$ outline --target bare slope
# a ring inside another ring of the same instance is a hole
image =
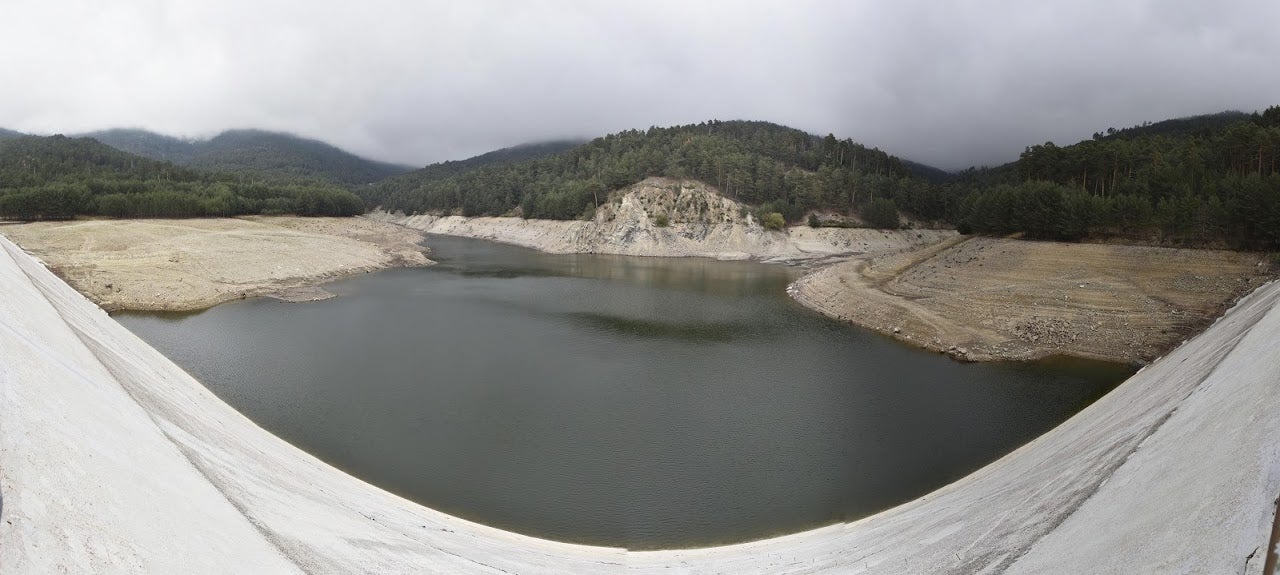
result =
[[[799,301],[830,316],[880,331],[928,348],[970,360],[1021,359],[1063,354],[1137,363],[1149,361],[1200,330],[1237,298],[1275,274],[1266,256],[1237,252],[1109,245],[1038,242],[989,238],[959,238],[911,252],[841,262],[799,279],[788,291]]]
[[[524,246],[552,253],[599,253],[648,256],[691,256],[724,259],[760,259],[770,261],[812,261],[842,255],[891,252],[931,244],[956,235],[951,230],[880,230],[795,227],[780,231],[765,230],[741,204],[723,196],[699,181],[650,178],[620,191],[613,200],[602,203],[591,221],[567,221],[493,217],[468,218],[425,215],[409,216],[382,214],[380,218],[430,233],[479,238]]]
[[[313,286],[338,277],[390,267],[428,264],[417,232],[361,218],[313,218],[265,217],[237,219],[165,220],[104,220],[36,223],[0,226],[0,232],[49,264],[54,271],[105,309],[160,310],[190,310],[207,308],[224,301],[262,295],[276,295],[285,299],[320,299],[328,295]]]

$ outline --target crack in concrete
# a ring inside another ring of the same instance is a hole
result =
[[[1273,514],[1273,523],[1272,530],[1267,547],[1267,552],[1262,573],[1265,575],[1273,575],[1280,572],[1280,496],[1276,501],[1276,508]]]

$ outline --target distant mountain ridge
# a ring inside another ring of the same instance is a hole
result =
[[[155,160],[166,161],[181,165],[189,163],[197,154],[198,140],[190,140],[167,136],[139,129],[111,129],[78,135],[77,137],[86,137],[94,139],[113,148],[136,155]]]
[[[696,124],[621,131],[552,153],[511,162],[502,151],[463,162],[436,164],[358,191],[368,206],[381,206],[390,211],[454,213],[465,215],[500,215],[518,213],[528,218],[559,219],[589,219],[613,191],[654,176],[703,181],[730,198],[757,209],[762,214],[795,221],[814,210],[864,211],[879,198],[880,212],[888,214],[886,226],[896,227],[895,207],[884,198],[902,196],[900,207],[928,220],[940,217],[942,203],[914,172],[927,172],[940,179],[938,171],[919,164],[909,165],[886,152],[831,135],[823,137],[766,121],[712,121]]]
[[[518,163],[556,154],[575,148],[586,143],[587,140],[566,139],[522,144],[488,152],[462,160],[439,162],[419,169],[389,177],[377,186],[411,187],[426,181],[455,176],[476,169],[507,164]]]
[[[117,149],[152,159],[172,162],[181,165],[273,180],[295,180],[299,178],[314,178],[350,186],[368,184],[411,171],[412,167],[376,161],[360,157],[323,142],[283,133],[255,130],[228,130],[208,140],[183,139],[135,129],[115,129],[81,134]]]
[[[1094,139],[1120,139],[1162,135],[1171,137],[1206,136],[1213,132],[1224,129],[1237,122],[1253,120],[1254,115],[1232,110],[1170,119],[1156,122],[1149,122],[1122,129],[1109,128],[1106,132],[1094,133]]]
[[[1228,110],[1214,113],[1196,115],[1145,123],[1118,129],[1113,127],[1094,133],[1092,138],[1057,147],[1065,149],[1083,145],[1091,146],[1093,142],[1114,142],[1118,140],[1137,140],[1160,137],[1170,140],[1198,138],[1205,141],[1235,124],[1242,123],[1265,122],[1262,114]],[[947,173],[947,177],[935,182],[960,186],[992,186],[1002,184],[1015,184],[1025,179],[1024,169],[1027,152],[1044,147],[1040,145],[1028,145],[1021,157],[1002,164],[990,166],[974,167]],[[918,173],[921,178],[932,179],[926,173]]]
[[[1027,146],[1017,160],[999,166],[949,173],[844,139],[820,136],[768,122],[738,120],[626,130],[586,141],[562,140],[505,148],[463,160],[438,163],[416,170],[361,158],[319,141],[257,130],[234,130],[203,141],[167,137],[139,130],[112,130],[88,134],[116,147],[185,167],[219,173],[185,177],[205,203],[184,205],[165,197],[165,213],[213,214],[240,213],[242,206],[267,212],[314,212],[349,211],[348,199],[302,197],[300,189],[342,186],[358,195],[367,207],[414,214],[513,215],[539,219],[591,219],[625,187],[653,177],[698,181],[753,210],[758,221],[781,225],[806,221],[812,226],[955,226],[962,231],[1068,241],[1121,239],[1144,243],[1280,251],[1280,105],[1258,112],[1229,111],[1172,119],[1094,133],[1092,138],[1062,146],[1049,142]],[[124,173],[104,178],[95,162],[68,163],[59,159],[74,149],[97,155],[80,144],[52,139],[44,149],[29,140],[24,146],[48,166],[72,171],[97,199],[75,214],[151,213],[141,203],[121,210],[113,203],[136,188],[155,198],[172,175],[161,168],[135,173],[136,161]],[[58,195],[65,191],[46,186],[62,177],[54,171],[27,182],[35,164],[25,158],[11,158],[0,192],[11,207],[46,203],[36,192]],[[253,184],[282,189],[271,192],[283,202],[228,203],[232,196],[254,200]],[[16,132],[0,129],[0,147],[24,141]],[[35,217],[62,217],[68,210],[42,208]],[[229,196],[215,191],[215,184],[237,186]],[[667,221],[666,207],[656,206],[654,221]]]
[[[944,182],[952,178],[955,174],[946,170],[929,165],[917,162],[904,158],[899,158],[902,163],[910,172],[914,176],[935,183],[939,183]]]
[[[24,136],[0,139],[0,219],[35,220],[67,219],[80,216],[133,217],[221,217],[252,214],[276,214],[348,216],[364,212],[363,202],[350,191],[334,183],[318,182],[312,178],[273,182],[241,179],[234,174],[198,169],[128,153],[88,137],[78,138],[62,136]]]
[[[475,168],[487,165],[518,162],[559,153],[585,144],[590,140],[583,138],[577,139],[564,139],[525,143],[492,151],[459,161],[449,161],[433,165],[442,166],[455,166],[459,168]]]
[[[1232,111],[1181,118],[1095,133],[1092,138],[1060,147],[1052,142],[1028,146],[1017,161],[990,169],[967,170],[946,184],[954,197],[963,198],[951,219],[960,229],[996,235],[1023,233],[1029,238],[1073,241],[1088,238],[1125,240],[1170,245],[1220,247],[1266,251],[1280,250],[1280,105],[1250,114]]]

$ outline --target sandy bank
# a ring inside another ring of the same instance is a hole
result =
[[[1026,359],[1061,354],[1134,363],[1148,362],[1202,329],[1237,299],[1276,274],[1265,255],[1233,252],[959,237],[914,251],[846,261],[821,269],[795,282],[788,290],[796,300],[829,316],[861,325],[918,345],[968,360]]]
[[[341,277],[390,267],[428,265],[419,234],[405,228],[361,218],[256,217],[252,218],[180,220],[104,220],[32,223],[0,226],[0,233],[46,262],[54,272],[106,310],[196,310],[230,300],[269,294],[290,301],[309,301],[330,296],[316,285]]]

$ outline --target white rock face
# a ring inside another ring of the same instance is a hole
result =
[[[1147,368],[1063,425],[974,474],[912,502],[859,521],[751,543],[694,550],[640,552],[548,542],[470,523],[411,503],[342,473],[268,433],[240,415],[9,242],[0,241],[0,573],[871,573],[1262,573],[1280,484],[1280,284],[1268,284],[1247,297],[1213,327]]]
[[[886,230],[794,227],[783,230],[766,230],[737,202],[719,195],[700,182],[651,178],[627,188],[617,202],[602,205],[591,221],[528,220],[512,217],[410,216],[383,214],[376,217],[429,233],[485,239],[518,245],[552,253],[596,253],[643,256],[704,257],[723,259],[810,260],[840,255],[890,252],[932,244],[957,235],[951,230]],[[659,215],[667,217],[667,226],[659,225]]]

